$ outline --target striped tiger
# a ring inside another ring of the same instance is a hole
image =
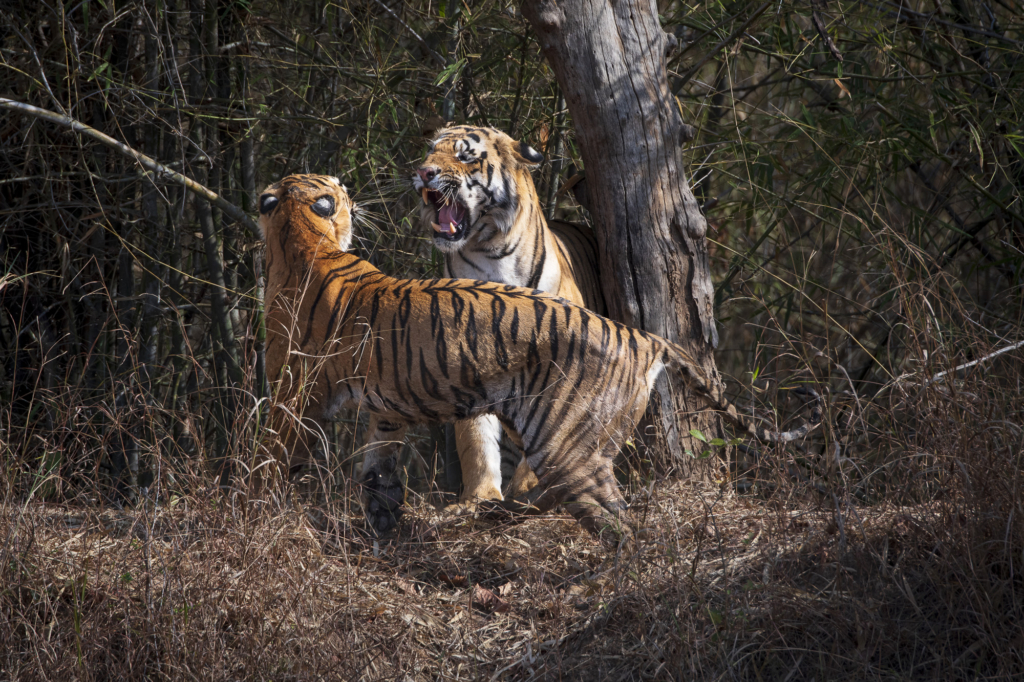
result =
[[[407,427],[413,423],[464,420],[484,414],[493,414],[521,448],[539,481],[527,500],[539,512],[561,504],[588,530],[609,541],[620,537],[626,506],[612,471],[612,459],[644,411],[653,383],[666,366],[677,372],[731,422],[762,441],[789,441],[805,435],[812,427],[809,422],[790,432],[772,432],[740,416],[682,348],[660,337],[619,324],[546,292],[487,282],[462,279],[409,280],[392,278],[347,250],[352,242],[353,202],[335,177],[294,174],[267,188],[259,199],[259,223],[266,245],[267,372],[274,381],[272,420],[280,436],[273,454],[284,467],[309,460],[311,439],[341,407],[357,408],[369,412],[368,442],[361,475],[361,501],[370,526],[382,533],[397,521],[403,496],[396,455]],[[289,419],[299,409],[302,420]]]
[[[444,259],[444,276],[497,282],[546,291],[603,315],[606,311],[597,270],[597,245],[592,231],[584,226],[558,221],[547,222],[530,171],[544,159],[536,150],[491,127],[451,126],[438,131],[431,143],[429,152],[413,177],[413,186],[422,195],[421,222]],[[502,500],[502,461],[514,457],[512,467],[523,456],[501,439],[502,431],[498,418],[490,414],[455,423],[455,439],[463,475],[463,490],[459,501],[466,506],[481,500]],[[512,495],[524,492],[533,482],[525,462],[520,463],[510,489]]]

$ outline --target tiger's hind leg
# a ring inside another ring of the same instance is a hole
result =
[[[631,536],[627,506],[614,475],[613,459],[619,448],[616,442],[610,441],[595,450],[594,456],[571,467],[557,467],[548,469],[540,477],[538,485],[519,497],[490,505],[489,513],[493,517],[523,518],[547,512],[560,504],[589,532],[608,546],[617,546],[622,540]]]
[[[518,461],[513,472],[512,478],[506,490],[505,497],[509,499],[522,498],[538,485],[539,481],[533,470],[526,459],[523,441],[519,434],[508,426],[502,425],[505,437],[501,440],[502,459],[508,461],[510,455]]]
[[[401,476],[398,457],[407,427],[404,423],[391,421],[374,415],[370,422],[360,482],[362,487],[360,500],[369,525],[378,533],[383,533],[394,527],[401,516],[405,489]]]
[[[606,546],[613,547],[632,535],[627,510],[628,506],[622,496],[615,478],[611,459],[606,458],[583,485],[572,486],[571,491],[564,500],[565,507],[578,521],[582,527],[595,536]],[[617,445],[611,453],[619,451]]]

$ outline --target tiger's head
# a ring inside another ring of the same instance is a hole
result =
[[[514,223],[525,192],[535,192],[529,170],[540,164],[544,157],[527,144],[519,142],[496,129],[470,126],[451,126],[441,130],[432,141],[430,150],[413,178],[413,185],[422,196],[421,219],[433,226],[433,243],[443,252],[453,253],[461,249],[467,240],[482,235],[485,240],[489,238],[484,231],[500,230],[507,233]]]
[[[323,235],[343,251],[348,251],[352,241],[352,217],[356,207],[350,198],[344,185],[335,177],[320,175],[291,175],[268,187],[259,198],[259,228],[265,241],[269,243],[272,238],[286,239],[293,230],[304,229]]]

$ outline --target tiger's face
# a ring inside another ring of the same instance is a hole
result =
[[[292,175],[268,187],[260,197],[259,202],[260,217],[258,224],[265,241],[274,236],[283,239],[287,238],[286,231],[292,229],[307,229],[323,235],[344,251],[348,251],[352,241],[352,214],[356,207],[349,197],[345,188],[336,177],[317,175]]]
[[[493,230],[508,231],[514,223],[523,189],[533,183],[523,183],[523,176],[529,177],[529,169],[537,166],[543,159],[542,155],[528,145],[517,141],[496,129],[468,126],[453,126],[441,130],[432,142],[430,150],[413,178],[413,185],[422,196],[421,219],[433,226],[433,242],[440,251],[451,253],[457,252],[469,240],[476,238],[488,239]]]

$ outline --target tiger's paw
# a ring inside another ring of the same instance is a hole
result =
[[[520,522],[531,516],[539,515],[542,511],[527,498],[494,500],[481,501],[477,508],[482,518],[492,521],[505,522]]]
[[[456,503],[450,504],[444,507],[444,513],[452,515],[469,515],[477,513],[478,506],[475,501],[461,501]]]
[[[402,506],[404,501],[404,487],[399,476],[387,476],[375,471],[369,471],[363,476],[362,485],[362,504],[367,521],[373,530],[381,535],[395,527],[403,512]]]

